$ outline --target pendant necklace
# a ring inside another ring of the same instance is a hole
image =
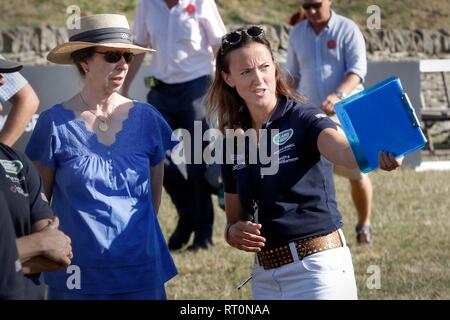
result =
[[[99,121],[98,124],[98,128],[101,132],[105,132],[109,130],[109,124],[108,124],[111,113],[107,113],[107,117],[99,116],[94,112],[93,111],[88,109],[87,111],[88,111],[94,115]],[[85,106],[89,108],[88,104],[87,104],[82,95],[80,91],[79,95],[82,101],[85,105]]]

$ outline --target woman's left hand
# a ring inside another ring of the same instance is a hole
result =
[[[392,153],[386,152],[385,153],[384,151],[379,153],[379,161],[380,169],[387,171],[391,171],[396,169],[402,165],[403,159],[405,157],[401,157],[397,159],[395,157]]]

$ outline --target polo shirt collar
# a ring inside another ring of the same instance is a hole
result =
[[[269,126],[272,122],[277,120],[281,118],[284,114],[287,109],[288,101],[289,100],[285,97],[287,96],[280,96],[275,107],[275,111],[272,113],[271,117],[267,123],[266,122],[266,126]]]

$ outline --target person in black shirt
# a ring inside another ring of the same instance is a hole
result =
[[[70,240],[64,233],[58,230],[59,222],[51,210],[44,193],[42,181],[36,168],[24,154],[0,143],[0,192],[2,196],[1,203],[6,209],[4,214],[9,213],[16,239],[17,250],[23,269],[22,283],[23,289],[23,299],[44,299],[44,287],[41,275],[42,271],[54,271],[69,265],[71,261],[72,255]],[[0,59],[0,73],[14,72],[20,70],[21,66],[13,62]],[[7,274],[1,273],[0,278],[1,283],[9,281]],[[8,85],[4,78],[0,78],[0,85]],[[8,254],[2,250],[1,254]],[[0,103],[0,111],[3,108]]]
[[[41,179],[37,170],[28,158],[23,154],[3,144],[0,144],[0,192],[5,199],[5,204],[10,212],[17,239],[17,247],[25,276],[25,299],[44,299],[44,287],[40,272],[46,271],[55,271],[71,264],[71,249],[70,240],[64,233],[57,229],[59,225],[58,219],[54,217],[43,192],[43,187]]]
[[[216,72],[214,82],[208,94],[210,123],[217,123],[220,130],[229,138],[226,129],[234,129],[235,136],[246,134],[250,139],[244,144],[243,153],[225,148],[226,162],[222,167],[222,175],[224,183],[227,224],[224,237],[230,245],[241,250],[257,253],[252,276],[253,298],[258,299],[357,299],[357,292],[351,256],[341,229],[342,221],[335,198],[332,163],[356,169],[357,165],[346,137],[337,131],[335,125],[319,108],[305,103],[305,99],[290,90],[273,58],[272,52],[263,30],[257,26],[238,29],[225,35],[216,58]],[[380,169],[392,170],[400,166],[402,161],[387,152],[380,152]],[[264,163],[260,152],[264,147],[271,155],[269,163]],[[251,161],[252,148],[257,148],[257,161]]]
[[[22,270],[16,246],[16,238],[8,207],[6,205],[6,201],[0,192],[0,274],[0,300],[20,299],[24,299],[24,282]]]

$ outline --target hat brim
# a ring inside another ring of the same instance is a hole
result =
[[[21,70],[23,66],[20,64],[9,60],[1,59],[0,60],[0,73],[11,73],[16,72]]]
[[[156,50],[135,45],[131,44],[121,43],[98,43],[84,42],[74,41],[72,42],[64,43],[59,45],[50,51],[47,56],[47,60],[54,63],[59,64],[73,64],[73,59],[72,61],[71,54],[75,51],[91,47],[101,47],[119,49],[127,49],[127,51],[137,54],[147,52],[155,52]]]

